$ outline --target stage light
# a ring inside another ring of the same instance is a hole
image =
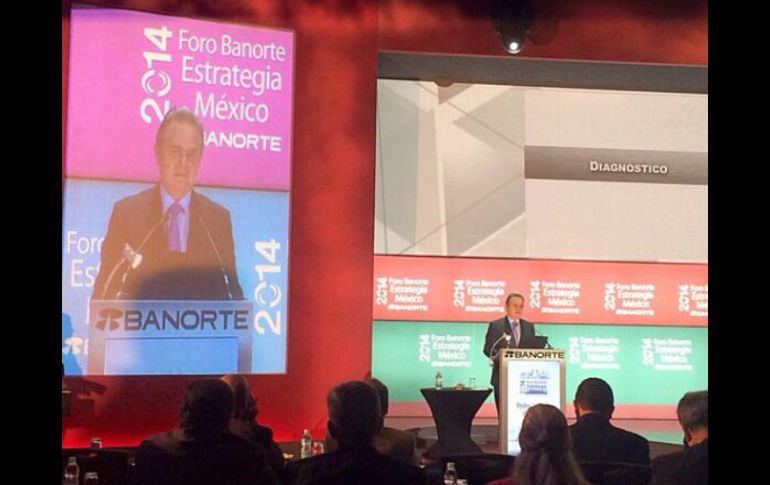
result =
[[[529,0],[494,0],[493,3],[492,21],[499,33],[504,47],[507,52],[511,54],[518,54],[524,47],[529,29],[532,23],[533,15],[533,10]]]
[[[512,54],[518,54],[521,50],[523,47],[523,43],[520,43],[514,40],[515,41],[510,41],[506,46],[507,53],[508,52]]]

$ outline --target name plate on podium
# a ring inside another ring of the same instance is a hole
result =
[[[518,455],[520,451],[518,438],[524,416],[528,408],[537,404],[550,404],[565,411],[565,351],[558,349],[524,349],[515,348],[502,350],[500,374],[501,405],[499,421],[501,454]]]
[[[252,361],[252,307],[250,301],[198,301],[168,300],[164,301],[92,300],[89,309],[88,374],[101,375],[200,374],[250,373]]]

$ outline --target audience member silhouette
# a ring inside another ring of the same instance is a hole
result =
[[[388,393],[388,389],[382,382],[375,378],[370,378],[365,381],[376,391],[380,401],[381,411],[381,427],[379,432],[375,436],[372,443],[375,449],[381,454],[389,456],[408,464],[414,465],[418,465],[416,450],[416,438],[414,434],[397,429],[384,426],[384,419],[388,412],[388,406],[389,402]]]
[[[686,393],[680,400],[677,407],[677,417],[684,434],[684,443],[686,448],[680,452],[660,456],[652,461],[653,485],[692,485],[708,483],[708,390]]]
[[[514,463],[513,476],[513,484],[518,485],[590,485],[583,476],[571,451],[571,441],[566,419],[563,413],[556,407],[545,404],[539,404],[529,408],[525,415],[519,437],[521,452]]]
[[[648,466],[650,462],[649,441],[637,434],[613,426],[610,422],[614,409],[614,398],[612,389],[607,382],[598,378],[587,378],[579,384],[573,402],[577,419],[576,423],[570,426],[570,430],[574,453],[577,460],[581,462],[589,461],[634,463]]]
[[[220,378],[232,389],[234,400],[234,408],[233,417],[229,424],[230,431],[264,448],[267,452],[267,457],[271,467],[277,475],[281,475],[284,465],[283,453],[273,438],[273,431],[269,428],[256,423],[256,418],[259,413],[256,401],[250,392],[250,388],[247,380],[243,375],[229,374]]]
[[[377,452],[372,445],[373,439],[382,426],[382,416],[379,399],[374,389],[364,381],[349,381],[332,388],[327,397],[328,415],[327,429],[332,438],[329,442],[333,444],[328,453],[311,457],[300,462],[298,471],[290,483],[306,485],[371,485],[418,484],[424,482],[420,468],[406,464]]]
[[[132,483],[136,485],[200,485],[223,484],[234,485],[277,484],[278,480],[268,464],[265,450],[230,432],[228,426],[233,410],[233,393],[227,384],[217,378],[193,381],[187,388],[180,411],[180,427],[144,440],[137,451],[135,471]]]

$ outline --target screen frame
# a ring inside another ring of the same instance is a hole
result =
[[[637,63],[515,58],[498,56],[472,56],[381,51],[378,55],[377,72],[378,79],[432,81],[441,86],[448,86],[454,83],[481,84],[561,88],[708,94],[708,66]]]
[[[106,5],[80,0],[71,4],[69,13],[80,11],[99,11],[144,14],[165,18],[199,22],[250,29],[258,29],[284,33],[291,36],[291,56],[287,60],[291,75],[291,83],[288,114],[289,118],[287,152],[287,176],[288,183],[286,189],[245,187],[237,185],[199,182],[195,184],[195,189],[230,190],[240,190],[265,194],[286,193],[286,243],[281,249],[286,255],[282,270],[285,280],[282,296],[285,308],[276,317],[276,324],[283,336],[281,352],[283,356],[265,370],[251,368],[248,372],[240,372],[249,375],[271,375],[284,376],[288,374],[288,331],[290,315],[290,303],[289,290],[291,283],[292,188],[295,126],[295,109],[297,82],[297,29],[293,27],[278,26],[241,21],[216,18],[201,14],[162,12],[121,5]],[[62,181],[62,222],[63,226],[68,187],[71,181],[110,182],[134,184],[157,184],[158,180],[154,178],[148,179],[107,178],[96,176],[68,175],[67,147],[70,143],[71,128],[68,122],[68,116],[73,107],[69,99],[72,88],[70,81],[73,70],[77,67],[72,64],[71,45],[73,34],[71,14],[65,34],[67,42],[64,53],[63,89],[62,93],[63,99],[62,162],[63,166]],[[119,374],[120,377],[188,376],[215,375],[220,373],[178,373],[174,374]],[[260,322],[262,331],[270,331],[273,320],[268,321],[263,318]],[[87,369],[88,359],[79,376],[101,376],[105,374],[90,374]],[[90,320],[90,296],[85,312],[86,321]],[[256,304],[253,295],[244,295],[244,301]],[[251,316],[256,323],[258,309],[254,309]],[[69,348],[73,355],[77,355],[81,350]],[[62,240],[62,253],[66,243],[63,231]]]

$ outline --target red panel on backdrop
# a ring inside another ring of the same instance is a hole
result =
[[[544,323],[574,323],[708,326],[708,266],[704,264],[671,264],[482,259],[397,256],[376,256],[374,268],[374,320],[456,321],[485,322],[498,318],[504,311],[506,295],[513,291],[521,292],[527,300],[527,319]]]
[[[295,29],[297,43],[291,214],[290,293],[287,375],[253,377],[249,379],[259,400],[260,419],[275,430],[277,440],[297,439],[302,428],[307,427],[318,437],[325,427],[325,393],[337,381],[360,378],[370,367],[372,302],[370,288],[372,280],[376,62],[377,49],[503,55],[499,38],[489,24],[487,1],[461,2],[470,9],[443,7],[433,15],[430,10],[446,1],[387,1],[379,11],[375,1],[246,0],[227,2],[183,2],[172,8],[167,1],[90,1],[102,5]],[[703,64],[707,62],[707,17],[704,8],[658,17],[646,1],[647,12],[630,7],[628,2],[571,1],[548,21],[559,20],[552,31],[527,47],[524,55],[540,57]],[[85,446],[91,436],[101,436],[106,446],[134,445],[147,435],[175,426],[182,393],[191,377],[68,378],[76,394],[71,417],[62,419],[64,447]],[[62,53],[65,64],[68,49],[63,41]],[[63,10],[62,26],[69,25]],[[63,93],[67,89],[63,68]]]

